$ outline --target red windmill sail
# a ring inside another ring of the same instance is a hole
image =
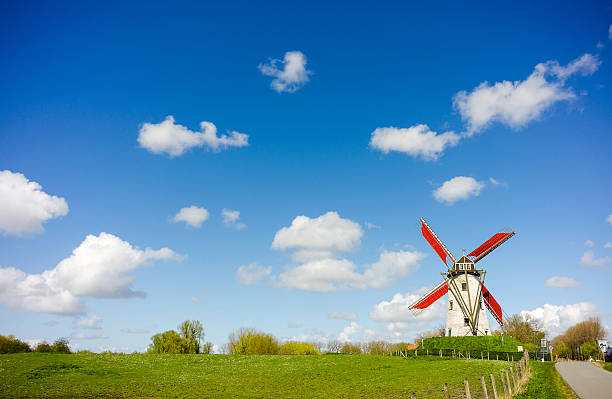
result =
[[[447,257],[455,264],[455,259],[446,248],[442,242],[424,220],[421,217],[421,231],[423,235],[443,261],[447,265]]]
[[[411,310],[420,309],[424,309],[428,307],[448,292],[448,284],[447,286],[448,279],[443,282],[430,291],[415,303],[408,308]]]
[[[474,262],[475,263],[477,262],[487,255],[502,244],[512,237],[516,233],[513,232],[509,233],[495,233],[492,237],[477,248],[468,254],[469,257],[475,257]]]
[[[500,325],[503,324],[502,310],[499,304],[493,297],[486,287],[480,282],[482,289],[482,294],[484,302],[488,309]]]

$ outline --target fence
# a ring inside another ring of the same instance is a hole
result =
[[[438,348],[434,349],[432,348],[422,349],[407,350],[390,352],[390,355],[395,356],[408,357],[431,356],[458,358],[489,360],[493,360],[514,361],[519,359],[524,353],[514,351],[510,352],[500,351],[472,350],[440,349]]]
[[[442,389],[445,399],[457,398],[474,399],[478,398],[489,399],[502,399],[511,398],[519,393],[523,385],[528,381],[530,374],[528,367],[529,354],[526,350],[516,362],[512,361],[513,365],[506,369],[499,372],[499,378],[492,374],[487,377],[482,375],[480,377],[480,383],[475,386],[470,386],[469,380],[465,377],[462,388],[452,387],[445,383]],[[409,398],[416,399],[418,396],[414,392]],[[470,358],[470,350],[465,357]],[[418,357],[418,351],[415,351],[415,357]]]

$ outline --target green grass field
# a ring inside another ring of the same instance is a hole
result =
[[[498,377],[500,370],[508,368],[512,364],[501,361],[491,361],[430,358],[409,359],[400,357],[359,355],[276,356],[187,355],[105,354],[76,354],[68,355],[37,353],[0,355],[0,397],[41,397],[50,398],[83,397],[150,397],[282,398],[404,398],[415,392],[418,398],[443,398],[442,387],[446,381],[457,396],[463,389],[463,379],[468,375],[473,392],[477,398],[481,390],[479,376],[493,373]]]
[[[532,374],[531,378],[524,388],[524,390],[516,398],[522,399],[541,398],[554,399],[577,398],[570,387],[563,379],[556,369],[554,362],[543,362],[531,360],[529,364],[531,369]]]

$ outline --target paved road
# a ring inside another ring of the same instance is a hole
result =
[[[612,373],[606,371],[587,362],[569,361],[556,363],[556,368],[564,379],[581,399],[608,399],[612,398]]]

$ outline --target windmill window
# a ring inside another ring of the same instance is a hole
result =
[[[469,326],[469,318],[465,317],[464,320],[464,324],[465,326]]]
[[[451,330],[449,327],[448,331],[448,335],[450,338],[451,334]]]
[[[449,301],[449,310],[453,310],[453,301],[451,301],[453,300]]]
[[[460,264],[459,267],[460,270],[463,270],[464,269],[463,264]]]
[[[461,283],[462,285],[461,284],[462,288],[462,291],[467,291],[467,283]]]

